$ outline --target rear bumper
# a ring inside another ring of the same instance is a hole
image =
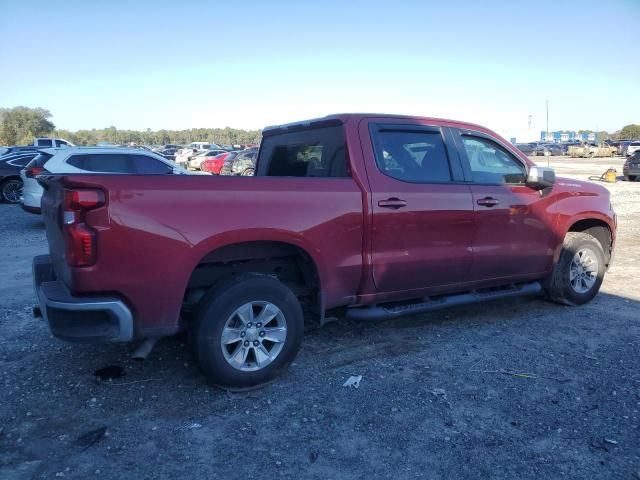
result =
[[[23,177],[23,188],[21,198],[21,203],[27,207],[36,208],[40,209],[43,192],[42,187],[37,183],[35,179]]]
[[[107,342],[130,341],[133,337],[133,317],[129,308],[119,299],[112,297],[80,297],[72,295],[62,281],[56,278],[49,255],[43,255],[34,257],[33,266],[34,287],[42,314],[54,336],[69,341],[97,343]]]

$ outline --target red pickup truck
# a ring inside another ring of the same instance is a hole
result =
[[[483,127],[457,121],[389,115],[345,114],[264,129],[254,177],[91,174],[40,175],[39,180],[45,189],[42,206],[51,254],[34,258],[34,285],[43,314],[57,338],[80,341],[126,341],[170,335],[184,329],[189,332],[198,362],[210,382],[231,387],[247,387],[269,380],[295,357],[303,337],[303,310],[321,319],[343,315],[359,319],[389,318],[474,302],[523,295],[545,294],[549,299],[571,305],[585,304],[596,295],[612,257],[617,222],[606,189],[591,183],[557,178],[552,170],[539,167],[501,137]]]

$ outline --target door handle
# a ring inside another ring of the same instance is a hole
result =
[[[498,200],[492,197],[484,197],[486,198],[479,199],[477,200],[477,204],[481,206],[491,207],[495,206],[499,204]]]
[[[379,207],[393,209],[395,210],[407,206],[407,202],[401,199],[394,197],[388,199],[379,201],[378,204]]]

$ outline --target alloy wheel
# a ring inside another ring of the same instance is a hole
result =
[[[570,280],[571,288],[577,293],[584,294],[590,291],[596,283],[598,275],[599,266],[597,257],[594,251],[589,248],[584,248],[576,252],[570,264]]]
[[[236,369],[247,372],[263,369],[274,361],[283,349],[287,334],[286,320],[281,310],[272,303],[264,301],[253,301],[244,304],[234,311],[226,321],[222,331],[221,340],[221,347],[225,360]]]

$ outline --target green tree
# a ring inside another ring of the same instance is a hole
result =
[[[21,106],[5,109],[0,109],[0,144],[13,145],[20,143],[31,143],[34,137],[48,135],[54,130],[55,126],[50,120],[51,114],[48,110],[41,108],[32,108]]]
[[[623,127],[619,134],[621,139],[640,139],[640,124],[631,124]]]

